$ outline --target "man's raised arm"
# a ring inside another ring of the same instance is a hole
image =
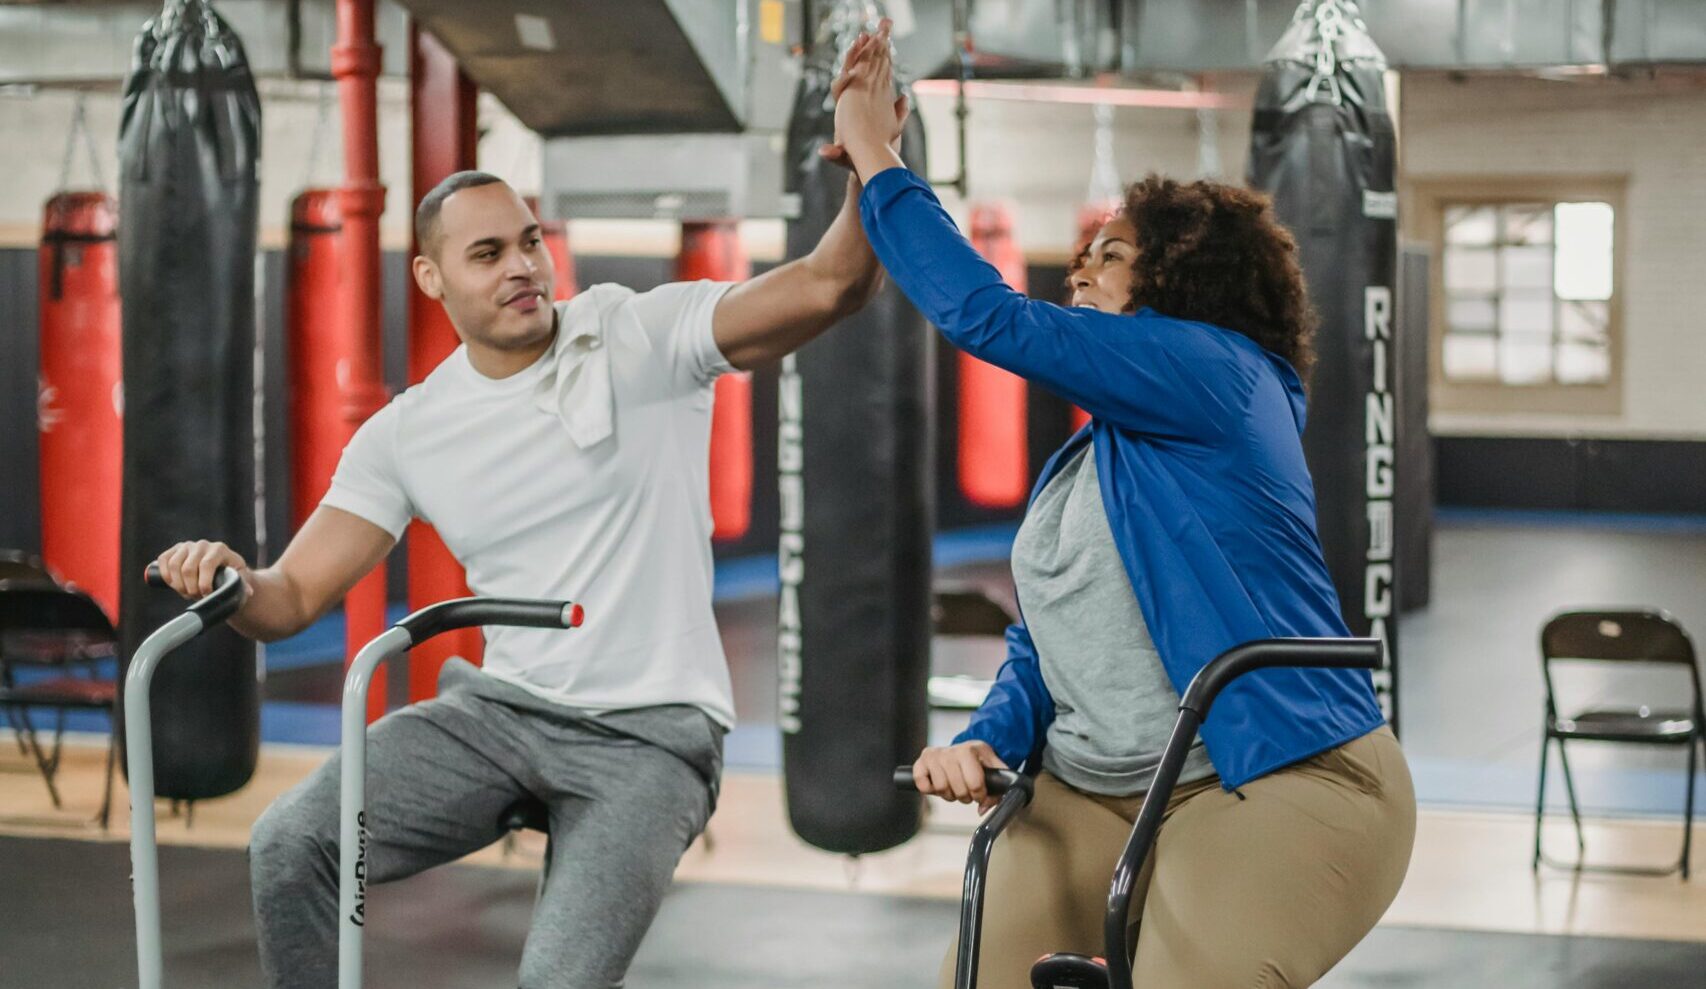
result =
[[[844,204],[812,252],[731,288],[719,301],[713,316],[713,335],[720,351],[736,368],[747,370],[791,353],[841,319],[859,310],[874,296],[882,282],[882,272],[861,227],[857,204],[862,187],[850,174]]]

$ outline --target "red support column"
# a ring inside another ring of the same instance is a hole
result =
[[[436,38],[411,25],[411,118],[413,198],[414,202],[450,174],[475,167],[477,146],[476,87]],[[431,527],[416,520],[408,533],[409,601],[411,610],[468,594],[463,570]],[[409,381],[419,382],[460,344],[443,306],[425,297],[411,281],[408,313],[409,335]],[[484,640],[478,628],[441,634],[410,652],[410,701],[434,697],[439,670],[448,657],[459,656],[479,664]],[[418,242],[411,238],[411,252],[418,251]]]
[[[554,273],[554,301],[566,301],[571,299],[579,292],[572,254],[568,241],[566,220],[560,219],[547,220],[543,218],[539,198],[531,195],[523,197],[529,208],[540,222],[542,239],[552,257]]]
[[[348,378],[343,382],[342,411],[350,435],[387,400],[380,364],[381,282],[379,223],[386,191],[379,181],[376,88],[382,53],[375,41],[373,0],[337,0],[337,41],[331,49],[332,72],[338,83],[342,120],[346,183],[338,191],[338,202],[343,224],[342,245],[344,276],[340,283],[340,318],[350,360]],[[381,633],[385,626],[385,567],[383,562],[349,592],[345,599],[347,661],[367,641]],[[385,680],[383,669],[374,672],[369,699],[369,720],[377,718],[385,709]]]

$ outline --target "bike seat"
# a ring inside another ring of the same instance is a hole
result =
[[[1031,968],[1031,983],[1034,989],[1107,989],[1109,976],[1105,961],[1098,957],[1089,957],[1073,953],[1060,952],[1043,956]]]
[[[549,813],[544,803],[529,795],[518,800],[505,809],[500,816],[499,825],[506,833],[524,830],[534,830],[549,834]]]

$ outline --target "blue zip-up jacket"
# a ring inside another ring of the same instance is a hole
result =
[[[961,235],[927,184],[898,166],[871,177],[859,203],[865,232],[889,275],[948,340],[969,354],[1031,380],[1087,410],[1093,420],[1050,459],[1037,484],[1038,492],[1085,442],[1093,442],[1102,496],[1114,541],[1169,678],[1181,694],[1205,663],[1238,644],[1267,637],[1348,636],[1317,536],[1313,487],[1300,442],[1307,407],[1301,381],[1289,364],[1239,333],[1147,310],[1122,316],[1033,300],[1010,288]],[[1366,670],[1268,669],[1239,678],[1219,696],[1200,734],[1227,790],[1365,734],[1384,723]],[[958,740],[985,740],[1008,765],[1018,765],[1039,751],[1055,710],[1023,619],[1007,632],[1008,656],[988,696]]]

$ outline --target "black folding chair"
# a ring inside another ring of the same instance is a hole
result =
[[[117,680],[98,676],[92,664],[116,657],[117,633],[105,613],[93,599],[79,590],[28,577],[0,579],[0,708],[4,708],[26,754],[32,756],[44,780],[55,809],[63,806],[55,780],[61,757],[66,713],[72,710],[97,710],[106,714],[111,727],[117,698]],[[116,743],[109,730],[104,796],[97,819],[104,830],[109,823]],[[55,723],[51,747],[44,745],[29,713],[34,708],[54,711]],[[45,668],[42,675],[18,677],[23,667]]]
[[[1689,875],[1697,753],[1706,747],[1706,712],[1703,708],[1701,680],[1690,638],[1676,621],[1660,611],[1566,611],[1549,620],[1541,632],[1542,671],[1546,689],[1545,721],[1536,808],[1535,839],[1532,868],[1537,871],[1542,861],[1557,868],[1645,875],[1666,875],[1679,870],[1685,880]],[[1579,741],[1684,747],[1688,754],[1682,849],[1677,865],[1659,868],[1586,864],[1581,814],[1565,749],[1567,741]],[[1685,672],[1691,691],[1687,707],[1592,707],[1560,716],[1552,674],[1552,663],[1584,661],[1676,667]],[[1577,840],[1578,856],[1575,864],[1556,862],[1543,853],[1541,840],[1549,754],[1556,741]]]
[[[16,549],[0,549],[0,585],[22,586],[34,584],[58,587],[60,582],[40,556]],[[31,753],[22,726],[19,722],[20,715],[15,709],[7,708],[7,720],[11,724],[21,755],[28,757]],[[0,686],[9,685],[3,647],[0,647]]]
[[[19,584],[40,583],[59,587],[59,581],[41,557],[23,551],[10,549],[0,549],[0,582]]]

